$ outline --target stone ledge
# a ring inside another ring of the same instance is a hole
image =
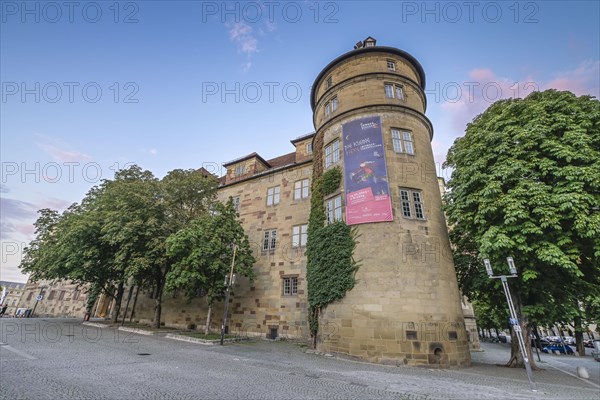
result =
[[[98,323],[90,322],[82,322],[82,325],[85,325],[100,328],[106,328],[110,326],[107,324]]]
[[[129,332],[137,334],[146,335],[153,335],[156,333],[153,331],[137,328],[133,327],[135,328],[122,326],[118,327],[119,328],[117,329],[121,331]]]

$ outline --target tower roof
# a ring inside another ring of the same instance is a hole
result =
[[[343,54],[332,61],[319,73],[312,85],[310,98],[311,108],[314,112],[315,104],[315,95],[319,82],[328,71],[337,64],[347,59],[363,53],[377,52],[381,52],[395,54],[407,60],[416,70],[420,80],[420,85],[423,90],[425,90],[426,79],[424,70],[420,63],[413,56],[407,52],[393,47],[383,46],[374,46],[357,48],[353,50]]]

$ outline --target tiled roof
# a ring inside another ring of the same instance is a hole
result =
[[[276,168],[294,163],[295,163],[296,159],[296,152],[292,152],[269,160],[268,161],[268,162],[271,167],[272,168]]]

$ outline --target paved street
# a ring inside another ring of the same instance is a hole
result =
[[[81,325],[80,321],[64,319],[0,319],[0,399],[289,399],[516,399],[539,398],[568,399],[599,399],[600,364],[590,359],[543,356],[543,370],[535,373],[539,388],[539,393],[529,392],[525,371],[495,366],[495,362],[506,362],[509,349],[505,346],[485,344],[486,352],[473,353],[474,364],[471,368],[459,370],[442,370],[374,365],[307,353],[305,348],[294,343],[257,341],[221,346],[208,346],[170,340],[160,336],[144,336]],[[584,362],[593,377],[588,383],[548,366],[556,364],[572,374],[578,362]]]

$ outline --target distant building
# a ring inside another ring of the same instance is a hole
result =
[[[8,307],[4,315],[5,316],[10,316],[14,315],[16,311],[18,306],[19,300],[23,292],[25,285],[24,283],[20,283],[7,281],[0,281],[0,287],[5,288],[6,290],[6,295],[3,302],[1,306],[8,305]]]
[[[84,318],[87,296],[84,288],[67,281],[45,281],[32,282],[30,279],[25,286],[19,304],[19,308],[28,308],[35,311],[33,316],[38,317],[46,317],[50,316],[59,317],[71,317]],[[41,296],[41,300],[38,300],[38,296]]]

